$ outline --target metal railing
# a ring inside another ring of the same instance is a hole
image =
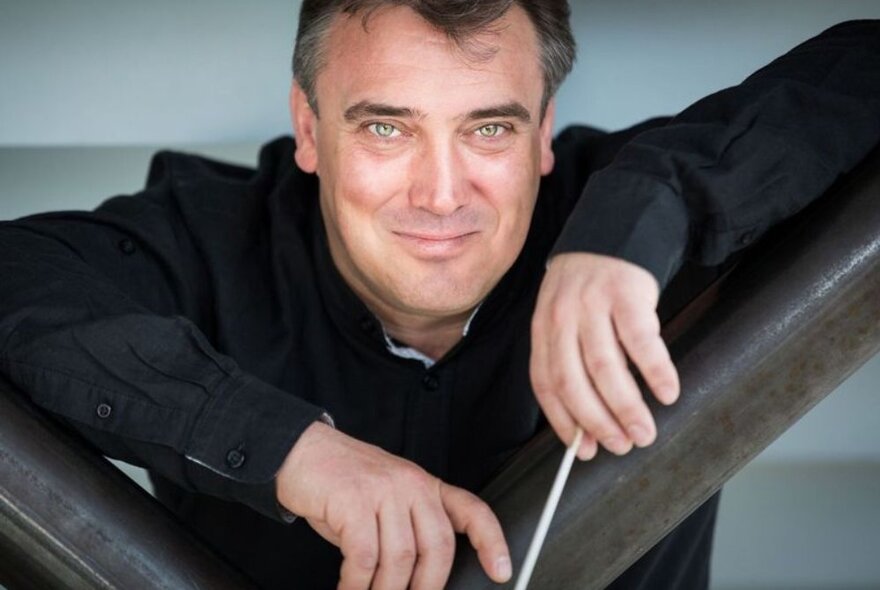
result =
[[[245,589],[253,587],[200,544],[162,506],[108,462],[35,409],[5,383],[0,383],[0,556],[0,582],[10,590],[97,589],[139,590],[159,589],[176,590],[192,589],[219,590]]]

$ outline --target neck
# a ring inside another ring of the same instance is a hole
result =
[[[435,361],[439,360],[461,340],[465,325],[474,311],[473,307],[460,312],[429,314],[397,308],[387,304],[379,297],[375,296],[367,286],[355,274],[348,271],[349,265],[339,265],[335,242],[332,236],[328,231],[328,245],[333,262],[342,278],[366,306],[381,322],[386,332],[390,337],[415,349]]]
[[[471,312],[448,317],[430,318],[382,313],[374,308],[374,312],[380,320],[389,336],[421,352],[435,361],[441,358],[458,343],[462,336],[465,325],[470,316]]]

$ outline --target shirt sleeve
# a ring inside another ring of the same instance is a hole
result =
[[[583,250],[620,257],[649,269],[664,287],[686,257],[707,265],[718,264],[735,251],[753,242],[775,223],[791,215],[822,194],[842,175],[861,161],[880,140],[880,21],[855,21],[839,24],[797,47],[746,79],[743,83],[700,100],[660,128],[643,132],[623,147],[611,165],[591,176],[553,249],[553,254]]]
[[[244,372],[234,361],[215,350],[199,325],[208,325],[210,301],[206,272],[182,222],[167,197],[170,182],[164,172],[142,195],[112,199],[94,213],[59,213],[0,223],[0,370],[41,407],[61,417],[106,455],[148,468],[190,490],[240,502],[272,518],[285,520],[276,502],[274,477],[302,431],[323,414],[323,410]]]

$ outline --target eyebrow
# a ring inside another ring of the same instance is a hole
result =
[[[352,122],[371,117],[425,118],[425,114],[415,109],[404,107],[366,101],[361,101],[346,109],[344,116],[346,121]],[[469,121],[496,118],[515,118],[525,123],[531,123],[531,116],[529,112],[521,103],[513,101],[512,102],[474,110],[466,114],[463,119]]]
[[[344,116],[345,120],[351,122],[370,117],[387,117],[410,118],[422,118],[425,116],[420,112],[411,108],[394,106],[381,103],[375,103],[367,101],[362,101],[346,109]]]
[[[504,104],[476,110],[472,111],[465,116],[465,120],[476,120],[496,118],[515,118],[524,123],[531,123],[531,116],[528,110],[519,102],[510,102]]]

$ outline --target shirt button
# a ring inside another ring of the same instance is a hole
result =
[[[104,419],[108,418],[112,414],[112,409],[110,405],[106,403],[100,403],[96,408],[96,413],[99,418]]]
[[[238,449],[232,449],[227,453],[226,460],[227,465],[231,468],[236,469],[240,468],[245,462],[246,457],[244,453]]]
[[[126,238],[121,240],[118,244],[119,249],[126,255],[131,255],[135,253],[136,247],[134,243],[131,239]]]
[[[750,231],[744,233],[739,237],[738,242],[739,246],[745,246],[752,242],[755,236],[755,232]]]
[[[440,383],[436,376],[430,374],[426,374],[422,382],[425,389],[429,391],[436,391],[439,387]]]

